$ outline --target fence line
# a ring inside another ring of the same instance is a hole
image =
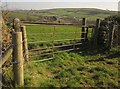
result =
[[[34,55],[30,55],[30,57],[41,56],[48,55],[52,54],[53,56],[53,53],[44,53],[42,54],[37,54],[33,56]],[[54,54],[58,53],[65,52],[73,51],[75,49],[72,49],[74,48],[70,49],[59,51],[54,52]]]
[[[27,39],[26,32],[26,27],[25,26],[21,26],[20,28],[22,32],[22,36],[23,46],[24,55],[26,55],[24,57],[25,61],[29,62],[27,61],[29,60],[28,49]]]
[[[29,52],[42,50],[51,49],[52,49],[52,47],[48,47],[46,48],[42,48],[30,49]],[[63,45],[53,46],[56,48],[68,46],[72,46],[74,44],[69,44],[67,45]],[[81,43],[75,43],[75,45],[79,45],[83,43]]]
[[[22,42],[18,44],[17,42],[17,44],[13,43],[15,44],[12,43],[8,46],[3,54],[2,60],[2,64],[0,65],[2,65],[9,59],[12,54],[13,50],[13,47],[19,45],[19,44],[23,44],[24,40]],[[24,54],[24,51],[23,52]]]
[[[74,50],[78,48],[74,47],[74,45],[79,45],[83,43],[78,43],[76,44],[67,45],[59,46],[54,46],[54,48],[59,48],[69,46],[73,46],[73,48]],[[37,54],[33,51],[30,51],[35,53],[31,53],[33,54]],[[34,51],[40,51],[38,50],[40,49],[36,50]],[[53,50],[49,50],[48,50],[49,52]],[[43,53],[46,55],[47,53]],[[45,52],[47,51],[46,49]],[[52,49],[52,47],[50,48]],[[68,48],[67,50],[69,50]],[[64,50],[63,49],[63,51],[64,51]],[[44,51],[43,50],[43,52],[44,52]],[[48,54],[49,54],[50,53],[48,53]]]
[[[3,55],[2,60],[2,64],[0,65],[2,65],[9,59],[12,54],[13,50],[13,45],[11,44],[6,50]]]

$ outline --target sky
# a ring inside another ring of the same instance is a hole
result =
[[[1,0],[2,2],[6,1],[11,2],[119,2],[119,0]]]
[[[1,0],[2,2],[7,2],[9,10],[10,9],[15,9],[13,10],[20,9],[38,9],[36,10],[46,9],[61,8],[96,8],[100,9],[109,10],[118,11],[118,3],[120,0]],[[4,3],[3,4],[4,7]]]

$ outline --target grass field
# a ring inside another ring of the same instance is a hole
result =
[[[114,88],[119,86],[118,82],[119,80],[119,74],[118,76],[119,70],[118,72],[119,67],[120,51],[120,50],[116,49],[117,48],[113,48],[108,52],[109,54],[109,56],[105,57],[103,57],[107,55],[106,54],[105,52],[96,54],[90,53],[92,54],[80,54],[72,52],[66,52],[58,54],[55,60],[48,61],[44,62],[33,63],[32,61],[36,59],[32,58],[34,59],[30,59],[30,62],[24,64],[24,73],[25,83],[25,87],[50,87],[48,88],[57,87],[84,87],[93,87],[97,88],[102,87],[108,87],[114,89]],[[5,75],[7,79],[8,84],[10,87],[10,80],[12,85],[13,75],[12,68],[7,67],[5,73]]]
[[[119,52],[115,49],[113,49],[108,53],[112,55],[108,57],[101,57],[106,55],[105,53],[101,54],[89,55],[84,54],[80,54],[72,52],[67,53],[67,52],[57,54],[55,60],[43,62],[41,63],[34,63],[30,62],[29,64],[25,65],[25,84],[26,86],[35,87],[117,87],[118,85],[118,60],[120,56],[120,49]],[[32,58],[31,61],[36,60],[36,59]],[[39,60],[39,57],[38,58]]]

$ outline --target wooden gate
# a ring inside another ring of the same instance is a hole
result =
[[[53,25],[52,28],[53,26],[53,31],[48,33],[47,32],[45,33],[37,33],[27,34],[28,37],[31,36],[39,35],[38,36],[45,34],[43,35],[51,35],[52,37],[53,38],[47,41],[38,41],[28,42],[28,46],[33,46],[33,44],[44,45],[48,43],[52,44],[51,45],[47,47],[43,48],[45,47],[41,48],[43,47],[39,48],[29,48],[29,55],[30,53],[29,57],[32,58],[36,58],[37,60],[33,62],[47,61],[45,60],[48,60],[55,59],[56,55],[57,54],[63,52],[75,51],[79,51],[80,53],[81,49],[82,49],[86,46],[87,46],[90,41],[91,43],[92,32],[92,28],[89,28],[86,24],[86,20],[87,19],[83,18],[82,23],[82,29],[80,26],[76,26],[76,30],[71,32],[57,32],[56,29],[57,31],[57,26]],[[68,35],[68,34],[72,36],[73,34],[74,36],[74,37],[70,39],[64,38],[66,39],[56,39],[58,35],[59,34],[63,35],[62,34]],[[58,44],[56,43],[61,42],[65,41],[70,43],[68,44]],[[77,38],[76,35],[79,35]],[[43,59],[44,58],[46,59]],[[43,60],[40,60],[41,59]]]

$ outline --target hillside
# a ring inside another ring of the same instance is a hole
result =
[[[57,23],[55,22],[60,23],[71,23],[76,22],[79,20],[77,19],[81,19],[85,17],[86,17],[90,20],[95,20],[97,18],[103,19],[104,18],[111,15],[117,14],[118,13],[114,11],[104,10],[92,8],[60,8],[58,9],[39,10],[18,10],[12,11],[10,12],[8,17],[10,20],[16,17],[16,16],[22,20],[23,21],[29,21],[44,22],[53,22]],[[12,18],[9,18],[10,17]]]

